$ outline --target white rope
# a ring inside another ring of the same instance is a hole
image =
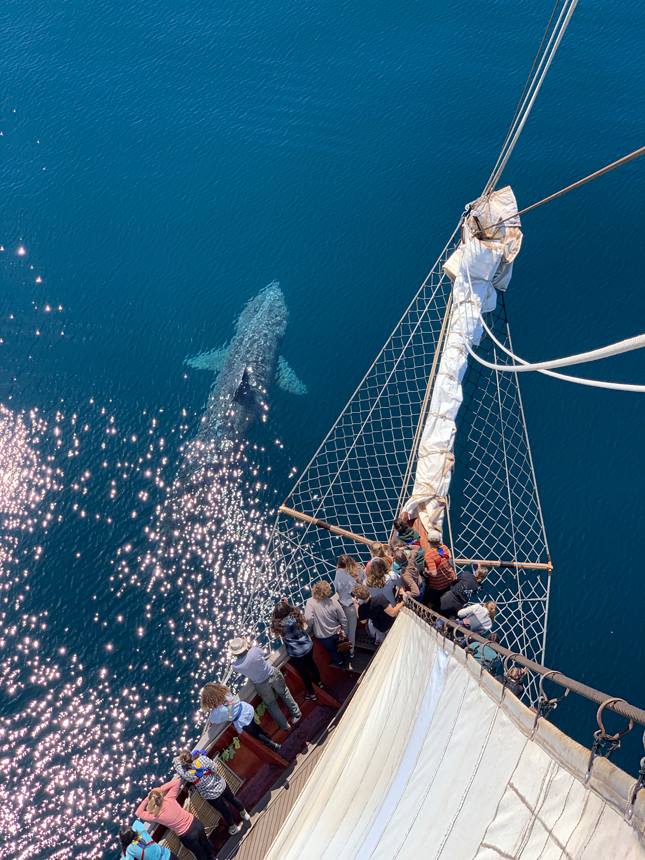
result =
[[[530,113],[548,70],[554,58],[577,4],[578,0],[570,0],[569,5],[565,2],[539,65],[524,100],[525,107],[523,106],[515,121],[516,130],[506,149],[505,155],[499,159],[487,184],[483,194],[493,191],[512,153]]]
[[[645,385],[636,385],[616,383],[588,379],[566,375],[547,370],[538,370],[539,373],[562,380],[592,387],[604,388],[614,390],[632,391],[645,393]],[[487,325],[483,317],[480,312],[480,319],[485,330],[488,335],[495,344],[515,361],[525,365],[529,364],[516,355],[499,341]]]
[[[520,365],[500,365],[487,362],[476,354],[470,346],[468,338],[461,332],[466,346],[471,356],[481,364],[496,371],[505,371],[518,372],[526,370],[536,371],[561,380],[592,387],[641,393],[645,393],[645,385],[616,383],[587,379],[556,373],[544,368],[548,366],[562,366],[596,360],[640,348],[645,347],[645,334],[634,337],[600,349],[563,359],[535,364],[530,364],[507,348],[497,339],[486,323],[476,302],[468,265],[466,265],[471,298],[468,304],[475,308],[484,329],[493,342],[506,354]]]

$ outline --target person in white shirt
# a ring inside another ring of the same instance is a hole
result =
[[[490,632],[496,612],[496,604],[493,600],[483,604],[475,604],[462,609],[457,612],[460,623],[474,633],[485,636]]]

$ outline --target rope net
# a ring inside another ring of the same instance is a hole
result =
[[[414,482],[418,441],[426,417],[428,384],[452,286],[441,267],[458,245],[454,235],[308,466],[302,473],[285,504],[295,510],[371,540],[388,542],[394,521]],[[464,401],[457,421],[456,461],[444,541],[452,540],[455,558],[547,563],[548,552],[516,374],[497,373],[472,362],[464,379]],[[267,626],[275,603],[282,597],[301,607],[311,594],[311,584],[322,577],[333,581],[338,556],[345,552],[365,564],[370,556],[369,547],[284,514],[278,514],[247,610],[245,626],[260,642],[272,639]],[[494,599],[499,607],[494,626],[505,646],[543,663],[548,601],[548,571],[493,567],[478,600]],[[495,311],[485,320],[499,340],[510,347],[510,337],[502,293]],[[486,335],[478,352],[501,361],[499,351]],[[537,690],[530,688],[530,698],[535,701]]]

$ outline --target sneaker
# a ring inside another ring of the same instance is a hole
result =
[[[302,714],[298,716],[293,716],[289,718],[289,722],[291,726],[295,726],[301,719]]]
[[[276,743],[272,741],[268,744],[269,747],[275,751],[276,751],[280,750],[281,746],[281,744]]]
[[[241,829],[241,825],[236,825],[234,824],[228,828],[228,831],[230,835],[234,835],[238,833]]]
[[[250,815],[246,809],[240,811],[240,815],[243,820],[248,821],[250,820]]]

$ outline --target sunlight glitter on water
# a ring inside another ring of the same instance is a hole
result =
[[[174,457],[188,426],[186,414],[179,429],[164,423],[159,415],[146,415],[148,433],[125,431],[112,406],[92,404],[69,411],[62,406],[47,423],[35,413],[20,419],[4,408],[0,414],[0,502],[5,519],[1,558],[5,609],[2,619],[0,686],[9,699],[0,722],[0,765],[4,777],[0,797],[5,845],[0,847],[0,857],[98,857],[115,848],[118,825],[130,818],[134,802],[169,771],[170,755],[177,745],[198,737],[202,719],[197,712],[197,692],[204,680],[222,675],[222,644],[239,628],[266,534],[267,488],[254,455],[264,453],[243,441],[231,443],[224,452],[188,442]],[[46,607],[32,596],[30,580],[58,571],[70,582],[71,595],[52,590],[53,605]],[[76,618],[75,576],[81,576],[80,587],[93,589],[93,613]],[[113,572],[88,582],[85,564]],[[116,538],[118,548],[111,560],[104,554]],[[60,543],[58,555],[50,541]],[[178,472],[173,460],[182,457]]]

